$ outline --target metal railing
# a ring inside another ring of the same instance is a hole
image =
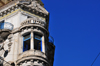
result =
[[[49,36],[49,42],[54,44],[54,38],[51,36]]]

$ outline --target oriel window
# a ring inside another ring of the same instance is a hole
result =
[[[24,35],[23,38],[23,52],[28,50],[33,49],[42,51],[42,35],[40,35],[36,33],[34,35],[34,32],[32,36],[30,32],[29,34]],[[33,38],[34,43],[31,43],[32,39]],[[31,46],[34,46],[32,49]],[[35,45],[30,45],[33,44]]]

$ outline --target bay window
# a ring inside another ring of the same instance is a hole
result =
[[[34,32],[26,34],[23,36],[23,52],[28,50],[33,49],[42,51],[42,35],[40,35],[36,33],[32,33]]]

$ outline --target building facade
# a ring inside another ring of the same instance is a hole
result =
[[[42,0],[1,0],[0,3],[0,66],[53,66],[54,57],[54,53],[55,49],[54,42],[53,38],[49,35],[48,27],[49,23],[49,12],[44,8],[44,4],[40,1]]]

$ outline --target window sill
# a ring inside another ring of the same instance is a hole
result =
[[[34,50],[29,50],[24,52],[20,54],[19,53],[18,59],[23,59],[21,58],[32,56],[32,57],[37,56],[44,57],[42,58],[46,58],[48,57],[44,54],[46,53],[44,53],[39,50],[38,50],[32,49]]]

